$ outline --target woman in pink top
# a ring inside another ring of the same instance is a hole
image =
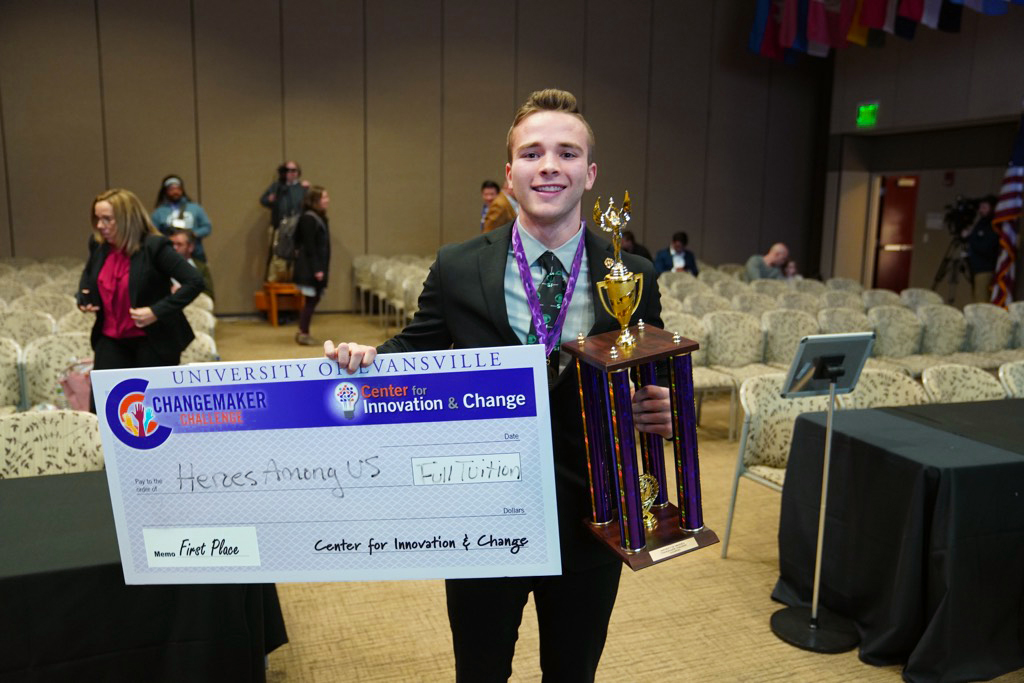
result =
[[[112,189],[97,196],[92,203],[92,223],[94,234],[89,244],[90,256],[81,277],[78,298],[80,310],[98,313],[91,337],[94,354],[94,369],[109,369],[177,365],[182,351],[195,337],[182,311],[203,289],[203,280],[197,270],[176,253],[170,241],[156,230],[139,199],[128,190]],[[171,294],[171,277],[181,283],[181,287]]]

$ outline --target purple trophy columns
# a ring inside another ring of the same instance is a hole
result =
[[[591,366],[577,360],[582,411],[592,509],[591,523],[600,526],[608,525],[613,519],[610,485],[608,477],[610,456],[608,450],[610,439],[607,428],[609,411],[604,398],[605,389],[602,373]]]
[[[642,504],[639,489],[639,476],[635,442],[629,374],[627,369],[608,373],[608,386],[611,422],[611,430],[614,441],[614,448],[616,471],[616,485],[619,501],[620,545],[627,552],[638,552],[646,546],[646,537],[643,523]]]
[[[642,433],[641,440],[641,452],[644,472],[654,477],[658,483],[658,495],[653,503],[653,507],[662,507],[668,503],[668,490],[662,437],[656,434]],[[656,367],[654,363],[645,363],[638,367],[640,386],[656,384]]]
[[[702,508],[697,446],[696,423],[692,376],[692,361],[690,353],[672,357],[670,367],[670,389],[673,420],[673,437],[680,518],[680,528],[689,531],[696,531],[704,527]]]

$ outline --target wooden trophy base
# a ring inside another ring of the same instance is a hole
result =
[[[583,522],[591,532],[617,554],[622,561],[634,571],[638,571],[664,561],[719,542],[717,534],[706,526],[695,532],[684,531],[677,526],[679,517],[677,508],[670,503],[660,508],[653,508],[652,511],[659,524],[652,530],[645,529],[646,545],[641,551],[629,553],[620,546],[620,534],[618,520],[603,526],[596,526],[588,521]]]

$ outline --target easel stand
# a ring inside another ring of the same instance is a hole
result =
[[[822,357],[817,360],[814,370],[814,379],[827,379],[829,383],[829,399],[827,415],[825,444],[811,607],[791,606],[775,612],[770,619],[771,629],[780,639],[799,648],[815,652],[830,654],[849,651],[859,645],[859,636],[852,621],[819,607],[820,578],[832,438],[832,427],[836,388],[836,382],[845,372],[836,358]]]

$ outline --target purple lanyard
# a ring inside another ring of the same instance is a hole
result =
[[[585,234],[581,234],[564,295],[561,308],[555,322],[550,331],[544,321],[541,306],[518,231],[518,220],[512,230],[512,242],[514,255],[526,294],[527,302],[538,340],[545,346],[545,355],[550,356],[560,341],[561,332],[580,271],[584,248]],[[581,228],[585,230],[585,222],[581,222]]]

